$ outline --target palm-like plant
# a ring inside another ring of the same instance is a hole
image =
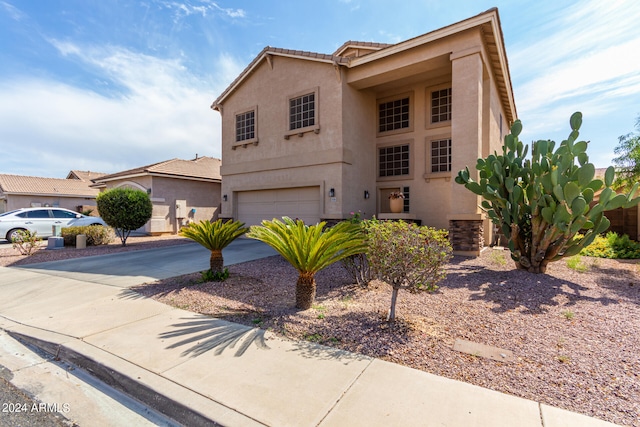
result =
[[[293,220],[288,217],[283,217],[283,221],[275,219],[270,221],[264,220],[261,226],[251,226],[247,236],[261,241],[271,246],[298,270],[299,276],[296,285],[296,307],[305,310],[311,307],[315,298],[316,290],[315,274],[322,269],[339,260],[366,251],[366,245],[359,225],[348,222],[341,222],[334,226],[325,230],[325,222],[309,226],[298,220]]]
[[[213,222],[204,220],[197,223],[192,223],[180,230],[180,234],[185,237],[195,241],[211,251],[210,262],[210,268],[213,274],[223,273],[224,259],[223,261],[222,249],[231,243],[235,239],[248,231],[242,222],[231,220],[224,222],[221,218]]]

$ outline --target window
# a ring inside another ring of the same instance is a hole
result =
[[[316,93],[309,93],[289,100],[289,130],[291,131],[317,125],[316,124],[316,107],[315,103],[316,97]]]
[[[48,209],[37,209],[39,210],[28,211],[15,215],[22,218],[50,218],[49,211]]]
[[[378,113],[379,117],[379,132],[386,132],[401,129],[409,128],[410,126],[409,112],[410,104],[410,100],[409,96],[404,98],[386,102],[379,103],[379,109]]]
[[[443,139],[431,141],[431,173],[444,172],[451,172],[451,138],[447,139]]]
[[[404,145],[385,147],[379,148],[379,176],[382,177],[406,175],[409,175],[409,144]]]
[[[236,142],[255,139],[255,110],[252,110],[236,115]]]
[[[53,216],[54,218],[71,219],[75,219],[76,217],[76,213],[62,210],[52,210]]]
[[[451,88],[443,88],[445,89],[436,90],[431,92],[431,124],[446,122],[451,120],[451,105],[452,103]]]

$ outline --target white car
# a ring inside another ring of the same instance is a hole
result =
[[[0,238],[6,238],[10,243],[15,236],[17,232],[23,230],[28,230],[32,232],[37,232],[38,237],[49,237],[53,235],[53,226],[65,227],[93,225],[107,225],[101,218],[97,217],[88,216],[63,208],[45,207],[37,208],[24,208],[11,211],[0,214]]]

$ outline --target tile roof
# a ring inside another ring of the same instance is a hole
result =
[[[91,182],[74,179],[45,178],[39,177],[27,176],[4,174],[0,174],[0,193],[9,194],[26,194],[49,195],[61,197],[88,197],[95,198],[99,190],[89,187]]]
[[[332,55],[339,55],[345,50],[350,47],[354,48],[361,47],[368,48],[374,50],[385,48],[393,45],[393,44],[373,42],[369,42],[357,41],[349,40],[339,47]]]
[[[98,178],[102,176],[106,175],[106,173],[99,172],[85,171],[75,170],[71,170],[67,176],[67,179],[78,179],[84,181],[90,181]]]
[[[203,156],[191,160],[173,159],[144,166],[106,175],[93,180],[97,183],[119,179],[124,177],[142,175],[165,175],[183,178],[191,178],[213,180],[221,180],[220,170],[221,160],[216,158]]]

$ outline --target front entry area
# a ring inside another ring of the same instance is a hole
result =
[[[263,219],[270,220],[274,218],[279,219],[286,215],[294,219],[301,219],[307,224],[314,224],[320,222],[320,186],[311,186],[309,187],[287,188],[264,190],[243,191],[237,193],[237,207],[238,219],[248,226],[260,224]]]

